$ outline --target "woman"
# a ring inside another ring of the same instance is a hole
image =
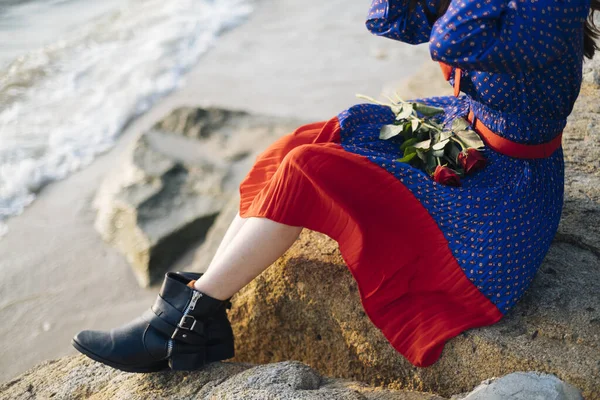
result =
[[[580,90],[583,58],[595,55],[597,33],[591,14],[600,8],[600,0],[373,0],[366,27],[376,34],[412,44],[429,42],[432,60],[441,62],[443,71],[455,89],[456,97],[436,97],[418,101],[445,109],[444,124],[465,115],[488,145],[482,151],[488,161],[484,168],[464,178],[460,187],[442,184],[421,170],[397,160],[401,155],[397,143],[379,139],[381,126],[394,123],[395,115],[388,106],[358,104],[328,121],[303,126],[273,143],[258,159],[240,186],[241,202],[238,212],[205,274],[168,273],[156,302],[143,316],[110,332],[84,331],[75,336],[73,346],[91,358],[125,371],[144,372],[165,369],[188,370],[200,368],[206,363],[233,357],[234,339],[226,312],[231,297],[289,249],[304,227],[327,234],[339,243],[340,251],[358,285],[361,302],[368,316],[395,348],[413,364],[425,368],[438,360],[445,342],[465,330],[497,323],[515,304],[529,286],[556,233],[563,204],[564,167],[560,136]]]

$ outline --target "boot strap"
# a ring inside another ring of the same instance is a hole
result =
[[[190,344],[204,345],[209,338],[206,334],[205,325],[203,320],[199,320],[190,315],[185,315],[167,302],[159,296],[153,306],[143,314],[144,319],[152,326],[159,331],[172,339],[181,341]]]
[[[196,320],[193,316],[187,315],[182,318],[173,332],[171,338],[175,340],[179,340],[186,343],[193,344],[206,344],[207,339],[204,333],[204,322],[201,320]],[[200,329],[202,333],[195,335],[194,332],[197,333]]]
[[[206,337],[195,332],[194,331],[182,329],[177,326],[173,326],[164,319],[157,315],[149,308],[142,316],[147,323],[154,328],[166,336],[176,340],[178,340],[188,344],[199,345],[205,345],[207,341]]]
[[[217,340],[218,341],[222,340],[224,336],[228,334],[227,326],[229,326],[228,322],[210,318],[212,327],[211,329],[206,329],[206,321],[195,317],[189,314],[184,316],[184,314],[161,297],[157,296],[155,303],[144,315],[145,320],[152,326],[168,337],[185,343],[199,345],[205,345],[207,341]]]
[[[164,319],[171,325],[182,330],[191,331],[199,335],[204,336],[205,334],[205,330],[204,321],[196,319],[193,315],[185,315],[159,296],[152,307],[152,311],[159,317]]]

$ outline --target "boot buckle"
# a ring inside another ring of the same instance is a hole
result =
[[[196,325],[197,321],[193,316],[189,315],[184,315],[179,322],[177,326],[178,328],[188,330],[194,330],[194,329]]]

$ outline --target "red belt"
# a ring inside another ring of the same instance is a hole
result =
[[[473,125],[475,131],[479,134],[485,145],[500,153],[511,157],[520,158],[545,158],[549,156],[561,146],[562,136],[562,132],[555,137],[551,141],[539,144],[528,144],[518,143],[505,138],[495,133],[487,127],[478,119],[474,115],[473,111],[469,111],[468,121],[472,123],[474,118],[476,119]],[[460,82],[462,74],[462,70],[456,67],[455,74],[454,95],[458,96],[460,92]],[[446,64],[440,63],[446,80],[449,80],[452,67]]]

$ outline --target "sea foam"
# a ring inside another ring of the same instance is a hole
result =
[[[135,0],[116,11],[102,16],[80,28],[68,37],[42,49],[27,54],[14,61],[0,75],[0,236],[7,230],[3,223],[7,218],[21,213],[35,198],[37,192],[49,182],[61,179],[91,163],[97,155],[110,149],[126,123],[149,108],[161,97],[181,85],[183,76],[213,44],[220,33],[241,23],[252,10],[252,1],[245,0]]]

